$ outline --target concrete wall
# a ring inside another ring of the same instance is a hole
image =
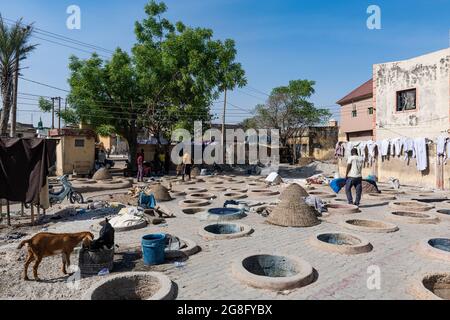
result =
[[[373,107],[373,102],[371,97],[366,99],[343,105],[340,112],[341,118],[340,131],[344,134],[351,132],[364,131],[372,130],[375,114],[369,115],[368,110],[371,107]],[[352,117],[352,112],[355,105],[357,112],[357,117]]]
[[[401,137],[408,137],[412,138],[423,137],[434,140],[443,133],[448,132],[449,126],[450,98],[450,74],[449,70],[450,60],[450,49],[446,49],[407,60],[373,65],[374,87],[374,102],[376,110],[376,140],[380,140]],[[378,160],[378,177],[381,182],[393,177],[398,178],[403,185],[413,185],[431,188],[441,187],[450,188],[449,182],[450,174],[450,164],[443,166],[437,165],[436,154],[436,146],[432,144],[428,146],[429,166],[427,170],[421,172],[416,169],[416,160],[412,158],[408,166],[403,160],[403,156],[399,158],[394,157],[384,161]],[[415,88],[417,93],[416,102],[417,106],[415,110],[397,112],[396,107],[396,96],[398,91]]]
[[[373,65],[376,108],[377,140],[398,137],[402,135],[409,137],[425,137],[433,139],[449,129],[449,77],[450,49],[445,49],[408,60]],[[396,93],[402,90],[415,88],[417,93],[417,106],[416,110],[396,112]]]
[[[57,160],[57,168],[56,175],[72,174],[74,170],[81,174],[87,174],[94,167],[95,151],[95,138],[86,136],[61,136],[56,150]],[[84,140],[84,147],[75,147],[75,140]]]

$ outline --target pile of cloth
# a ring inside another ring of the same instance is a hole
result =
[[[316,174],[306,179],[307,184],[317,184],[321,185],[328,184],[329,181],[328,180],[323,174]]]
[[[126,207],[121,209],[118,213],[118,215],[110,219],[109,222],[113,228],[120,230],[121,229],[130,229],[147,223],[146,219],[145,219],[143,211],[139,210],[139,208],[135,207]]]

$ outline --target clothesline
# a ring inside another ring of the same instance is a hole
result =
[[[338,158],[349,157],[351,149],[357,149],[358,155],[371,165],[374,163],[377,155],[377,150],[383,161],[389,156],[396,157],[400,157],[403,152],[405,162],[412,158],[416,158],[416,166],[419,171],[425,171],[428,167],[427,145],[433,143],[432,139],[422,137],[418,138],[412,138],[403,136],[394,138],[386,139],[375,141],[370,140],[366,141],[341,141],[336,144],[335,153],[335,157]],[[450,155],[450,138],[448,134],[439,136],[436,140],[438,161],[441,162],[441,157],[444,164],[445,164]]]

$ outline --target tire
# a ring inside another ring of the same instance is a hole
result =
[[[76,202],[80,204],[84,203],[84,200],[82,194],[76,191],[74,191],[70,193],[69,198],[70,203],[73,204]]]

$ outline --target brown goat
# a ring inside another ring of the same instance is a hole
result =
[[[23,279],[28,281],[28,266],[34,259],[33,273],[35,280],[40,280],[37,273],[38,268],[42,258],[62,253],[62,272],[67,275],[66,267],[70,266],[70,255],[75,247],[81,242],[83,242],[83,246],[88,246],[90,242],[94,239],[94,235],[90,232],[68,233],[62,233],[60,234],[44,232],[35,235],[30,239],[22,241],[18,247],[19,250],[26,244],[28,244],[28,255],[25,262],[24,269]]]

